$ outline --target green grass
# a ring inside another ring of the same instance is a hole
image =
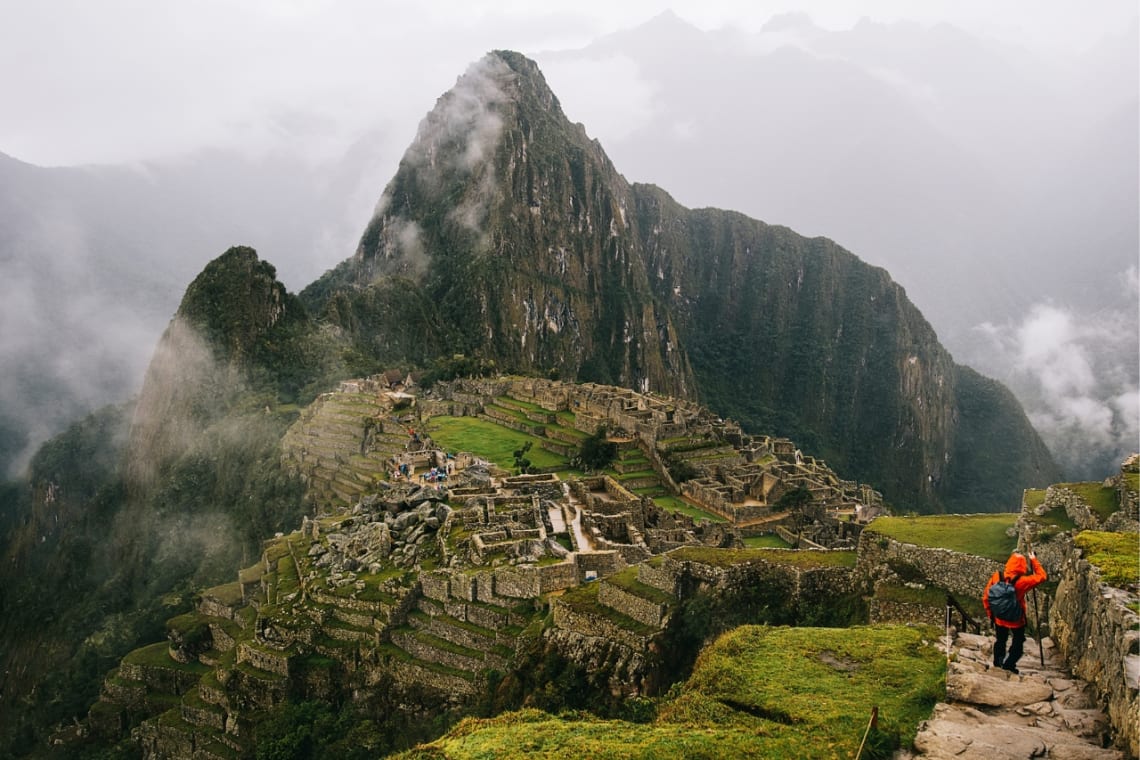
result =
[[[946,604],[946,591],[935,587],[915,588],[909,586],[890,584],[880,584],[876,589],[875,597],[879,600],[898,603],[922,605],[943,608]]]
[[[632,632],[637,635],[644,636],[652,636],[659,633],[658,629],[648,626],[598,602],[597,597],[601,582],[591,582],[578,587],[569,589],[559,598],[560,602],[566,605],[571,609],[581,614],[597,616],[608,619],[618,627]]]
[[[1045,500],[1046,493],[1046,489],[1026,489],[1024,496],[1024,503],[1031,510],[1043,504]]]
[[[1140,492],[1140,473],[1134,472],[1123,472],[1126,488],[1133,492]]]
[[[134,665],[184,671],[192,673],[204,673],[210,669],[196,660],[189,663],[180,663],[169,656],[169,645],[167,641],[162,641],[132,651],[123,658],[123,662]]]
[[[1037,525],[1036,534],[1038,543],[1046,543],[1062,532],[1073,532],[1077,530],[1076,525],[1065,509],[1056,508],[1050,510],[1041,516],[1031,513],[1027,515],[1027,519]]]
[[[1099,482],[1082,482],[1057,484],[1075,493],[1088,504],[1093,513],[1102,521],[1106,520],[1119,509],[1117,494],[1114,488],[1104,486]]]
[[[901,542],[923,546],[943,548],[992,559],[1003,562],[1016,547],[1016,538],[1006,535],[1006,531],[1015,525],[1018,515],[1012,514],[940,515],[909,517],[878,517],[866,529]]]
[[[637,577],[637,565],[632,565],[605,579],[605,581],[614,585],[634,595],[658,604],[672,604],[677,601],[675,597],[657,588],[640,582]]]
[[[653,499],[657,505],[671,512],[679,513],[687,515],[698,521],[722,522],[727,522],[727,520],[719,515],[704,511],[686,502],[679,497],[671,496],[661,496]]]
[[[597,719],[585,713],[567,713],[557,717],[537,710],[525,710],[489,719],[466,719],[441,739],[397,756],[404,760],[502,758],[794,758],[806,760],[855,757],[866,729],[872,705],[879,707],[879,730],[872,735],[880,756],[913,740],[918,723],[929,716],[944,687],[944,658],[929,642],[936,638],[937,630],[897,626],[839,629],[744,626],[725,634],[701,654],[691,678],[678,693],[663,701],[655,723],[643,724]]]
[[[764,561],[804,568],[831,567],[854,567],[856,562],[856,551],[837,551],[758,549],[723,549],[699,546],[687,546],[673,550],[669,556],[679,561],[692,561],[719,567],[726,567],[751,561]]]
[[[567,464],[566,458],[539,447],[541,438],[507,428],[481,418],[440,416],[433,418],[428,425],[428,431],[436,443],[447,450],[466,451],[474,453],[508,470],[513,470],[515,465],[513,453],[528,442],[532,443],[532,448],[525,454],[535,468],[563,466]]]
[[[1088,561],[1100,569],[1102,582],[1118,588],[1126,588],[1130,585],[1140,583],[1140,547],[1137,534],[1090,531],[1083,531],[1074,538],[1075,545],[1083,550]]]
[[[744,543],[747,548],[769,548],[786,549],[792,547],[779,536],[775,534],[750,537],[743,538]]]
[[[214,597],[227,606],[233,606],[242,602],[242,597],[241,586],[237,581],[209,588],[203,591],[201,595]]]
[[[506,399],[508,403],[530,411],[547,414],[553,413],[537,404],[509,396],[508,396],[498,398]]]

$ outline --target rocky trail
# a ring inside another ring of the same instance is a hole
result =
[[[958,633],[952,642],[946,701],[937,704],[930,719],[921,724],[913,752],[896,754],[896,760],[1022,760],[1032,758],[1075,760],[1121,760],[1126,757],[1120,750],[1105,747],[1110,733],[1109,720],[1096,702],[1089,684],[1073,677],[1047,637],[1044,641],[1045,664],[1043,668],[1037,642],[1029,638],[1016,675],[992,666],[992,637]]]

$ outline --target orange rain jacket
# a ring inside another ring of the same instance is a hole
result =
[[[1014,553],[1007,561],[1004,570],[1004,575],[1007,580],[1017,577],[1014,583],[1018,602],[1022,612],[1020,620],[1016,621],[1010,621],[994,618],[989,605],[988,596],[989,588],[999,581],[1002,573],[995,573],[986,586],[982,596],[987,615],[991,617],[996,625],[1000,625],[1007,628],[1020,628],[1027,624],[1025,614],[1026,606],[1024,598],[1028,591],[1047,579],[1045,571],[1036,557],[1031,558],[1033,569],[1033,574],[1027,574],[1028,568],[1026,557],[1019,553]]]

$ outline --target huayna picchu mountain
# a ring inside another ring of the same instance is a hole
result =
[[[515,52],[495,51],[471,67],[428,115],[384,193],[354,255],[300,294],[313,313],[347,331],[359,352],[382,363],[421,362],[458,353],[490,360],[504,370],[615,384],[700,400],[748,428],[791,436],[861,480],[875,483],[893,504],[910,509],[1000,509],[1016,504],[1023,486],[1055,481],[1059,475],[1046,449],[1012,395],[999,385],[955,364],[930,326],[891,277],[825,238],[810,239],[729,211],[684,208],[658,187],[627,182],[581,125],[570,123],[534,62]]]

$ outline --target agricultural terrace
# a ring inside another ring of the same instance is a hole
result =
[[[996,514],[908,516],[897,517],[881,516],[871,522],[867,529],[900,542],[921,546],[947,549],[962,553],[989,558],[1002,563],[1017,546],[1017,539],[1007,534],[1015,525],[1019,515],[1015,513]]]

